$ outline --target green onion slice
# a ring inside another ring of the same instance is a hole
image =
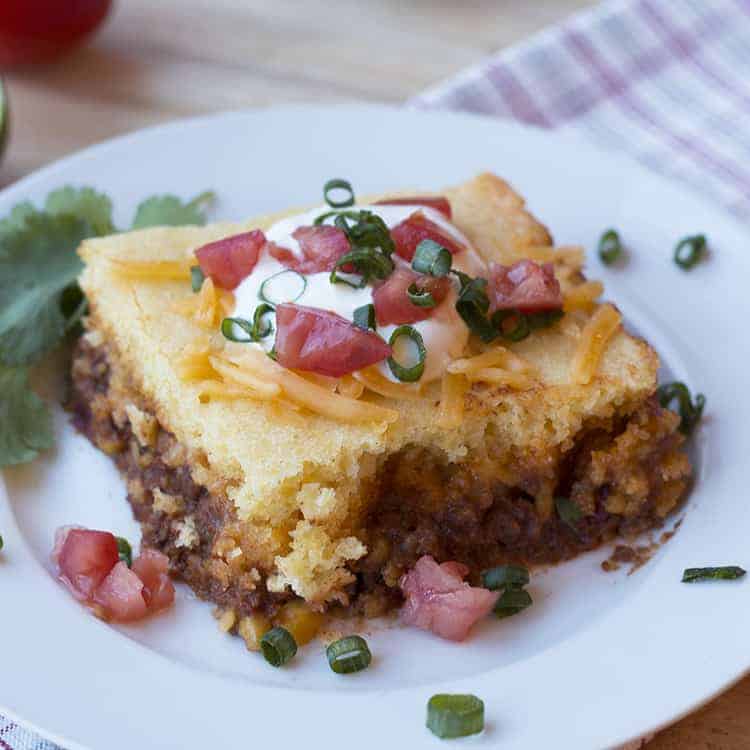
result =
[[[522,587],[528,584],[530,579],[529,572],[525,567],[513,565],[501,565],[482,572],[481,577],[483,587],[492,590],[499,590],[508,587]]]
[[[375,309],[373,304],[368,304],[355,309],[353,313],[353,321],[355,325],[365,330],[376,330],[376,322]]]
[[[530,322],[530,316],[526,315],[515,310],[497,310],[492,316],[491,321],[493,326],[504,339],[514,342],[520,341],[528,337],[532,329]]]
[[[556,497],[555,502],[556,509],[560,520],[570,527],[578,536],[579,530],[577,526],[578,522],[583,518],[583,514],[577,503],[566,497]]]
[[[370,665],[372,657],[367,642],[357,634],[339,639],[327,646],[326,653],[331,670],[339,674],[348,674],[364,670]]]
[[[484,702],[474,695],[446,694],[438,694],[431,697],[428,703],[426,725],[429,730],[439,738],[457,738],[479,733],[484,729]]]
[[[486,292],[488,281],[482,277],[473,279],[460,271],[453,270],[452,272],[460,281],[460,290],[455,306],[457,311],[466,324],[470,331],[486,343],[492,342],[499,334],[487,317],[487,313],[489,309],[489,299]]]
[[[260,642],[262,654],[268,663],[275,667],[281,667],[293,658],[297,651],[297,644],[291,633],[286,629],[282,627],[276,626],[263,635]]]
[[[512,616],[531,606],[533,602],[531,596],[525,589],[521,589],[509,587],[505,589],[495,604],[494,611],[495,615],[499,618],[504,618]]]
[[[677,381],[661,385],[657,390],[657,397],[662,407],[668,408],[674,399],[678,400],[678,412],[681,418],[680,431],[686,435],[690,435],[702,418],[706,400],[704,394],[697,394],[694,401],[687,386],[681,382]]]
[[[412,268],[419,273],[440,277],[447,275],[451,271],[452,259],[452,254],[447,249],[431,239],[424,239],[417,245],[412,262]]]
[[[719,567],[688,568],[684,570],[682,582],[689,583],[706,581],[711,580],[734,580],[744,577],[746,573],[744,569],[738,566],[723,566]]]
[[[354,205],[355,199],[353,188],[347,180],[336,178],[327,181],[324,186],[323,191],[325,202],[330,206],[335,209],[345,208]],[[331,197],[331,193],[337,191],[343,191],[347,194],[345,198],[337,200]]]
[[[305,276],[291,269],[287,269],[278,272],[264,280],[259,291],[259,297],[265,302],[274,306],[279,304],[296,302],[305,293],[307,286],[307,280]]]
[[[0,535],[0,550],[1,552],[4,546],[4,541],[2,535]]]
[[[419,380],[423,376],[427,351],[422,336],[416,329],[409,325],[401,325],[394,330],[388,342],[393,349],[400,338],[407,337],[416,345],[418,358],[418,362],[410,367],[403,366],[397,362],[394,356],[390,356],[387,361],[390,369],[394,376],[399,380],[403,382],[414,382]]]
[[[132,567],[132,559],[133,559],[131,546],[127,539],[118,536],[116,537],[119,559],[123,562],[125,562],[128,567]]]
[[[223,319],[221,326],[221,331],[225,338],[233,342],[242,343],[258,342],[270,335],[273,331],[273,326],[269,321],[264,319],[264,316],[274,311],[274,307],[266,302],[257,307],[254,313],[252,323],[246,319],[234,317]],[[235,326],[240,328],[247,336],[239,336],[235,330]]]
[[[201,290],[203,283],[205,279],[205,275],[199,265],[195,265],[190,267],[191,279],[191,284],[192,290],[195,294]]]
[[[705,254],[707,245],[707,241],[705,235],[700,234],[683,238],[677,244],[674,251],[674,262],[679,266],[685,270],[689,270],[699,262]]]
[[[337,262],[330,275],[331,284],[344,283],[354,288],[362,288],[372,279],[384,279],[394,270],[394,263],[390,258],[374,248],[360,248],[352,250],[341,257]],[[350,274],[345,271],[343,277],[338,270],[348,265],[353,265],[356,274]]]
[[[433,296],[429,291],[419,288],[416,282],[414,282],[407,288],[407,295],[410,301],[416,306],[426,308],[431,308],[436,306],[436,302]]]
[[[607,265],[611,265],[621,257],[623,250],[618,232],[613,229],[609,229],[601,235],[598,246],[598,254],[603,263]]]

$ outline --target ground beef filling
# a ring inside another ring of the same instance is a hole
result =
[[[554,474],[554,494],[572,498],[585,514],[574,530],[554,515],[541,519],[532,495],[533,477],[521,487],[508,485],[474,471],[470,465],[448,465],[426,451],[408,448],[390,458],[379,474],[374,502],[360,536],[370,552],[353,566],[357,581],[350,586],[350,611],[373,617],[399,604],[398,578],[423,555],[429,554],[440,560],[457,560],[469,565],[475,582],[482,569],[504,562],[532,564],[557,562],[596,547],[615,536],[629,536],[660,525],[684,495],[690,473],[675,415],[650,400],[629,418],[590,427],[562,457]],[[173,573],[190,585],[197,595],[242,615],[260,611],[271,616],[293,595],[268,592],[258,572],[236,569],[214,553],[232,528],[240,526],[224,492],[210,491],[193,480],[186,451],[147,409],[123,409],[121,388],[111,388],[111,373],[105,350],[83,338],[75,352],[70,405],[75,426],[97,446],[111,456],[127,480],[128,499],[143,530],[144,542],[168,554]]]

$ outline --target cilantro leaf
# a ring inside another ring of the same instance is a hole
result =
[[[112,204],[110,199],[105,195],[89,187],[77,188],[67,186],[51,192],[46,199],[45,209],[48,213],[57,215],[70,214],[88,222],[94,233],[99,236],[109,235],[116,231],[112,221]]]
[[[0,365],[0,467],[28,462],[36,458],[39,453],[52,447],[54,439],[51,415],[46,405],[29,387],[27,368],[7,368]]]
[[[0,236],[0,361],[8,365],[26,364],[35,361],[57,344],[82,313],[74,291],[70,290],[84,266],[75,252],[81,241],[94,234],[88,224],[76,216],[36,213],[27,217],[23,229]]]
[[[6,235],[24,228],[26,219],[31,216],[39,213],[33,204],[29,201],[25,201],[13,207],[9,215],[0,221],[0,241]]]
[[[134,229],[139,229],[156,226],[203,225],[206,221],[205,213],[215,199],[215,193],[207,191],[184,204],[179,198],[173,195],[154,196],[144,201],[138,206],[132,227]]]

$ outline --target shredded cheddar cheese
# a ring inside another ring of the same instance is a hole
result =
[[[590,311],[595,305],[597,300],[603,293],[604,289],[603,284],[599,281],[587,281],[571,288],[564,296],[563,311],[568,312],[576,310],[583,310]]]
[[[468,376],[488,368],[497,368],[522,373],[534,373],[534,367],[528,362],[505,347],[498,346],[473,357],[454,360],[447,366],[447,372],[455,374],[464,374]]]
[[[113,258],[109,260],[112,271],[119,277],[130,280],[163,281],[173,280],[178,281],[190,281],[190,268],[195,264],[195,259],[191,259],[168,261],[142,261],[118,259]]]
[[[459,426],[463,420],[465,395],[469,387],[468,381],[463,375],[446,372],[442,377],[441,386],[441,396],[438,421],[441,427],[449,429]]]
[[[377,367],[372,366],[353,373],[353,378],[369,390],[377,394],[388,398],[399,399],[418,399],[422,397],[422,386],[418,383],[395,383],[384,377]]]
[[[601,358],[610,339],[619,328],[621,321],[621,314],[610,304],[605,304],[598,308],[585,325],[581,333],[571,364],[571,377],[574,383],[584,385],[590,383],[598,368]]]

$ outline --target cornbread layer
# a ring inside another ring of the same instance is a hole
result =
[[[350,565],[350,579],[337,602],[368,617],[380,614],[400,602],[398,579],[423,554],[466,562],[475,581],[483,568],[504,562],[538,563],[559,561],[594,547],[614,536],[635,533],[660,524],[681,499],[691,470],[683,451],[677,416],[648,399],[629,415],[590,421],[554,465],[534,456],[518,457],[516,484],[509,484],[496,470],[469,463],[448,463],[443,455],[411,445],[390,456],[374,477],[370,508],[354,531],[367,547],[367,554]],[[260,611],[272,618],[279,606],[294,596],[291,592],[270,592],[266,586],[269,572],[252,565],[254,537],[248,533],[220,482],[209,488],[194,478],[204,472],[195,464],[196,456],[160,423],[118,358],[97,333],[90,333],[79,342],[74,361],[70,406],[76,426],[113,459],[127,480],[129,502],[143,529],[145,542],[169,554],[173,571],[200,595],[241,616]],[[586,515],[574,530],[554,516],[541,519],[533,498],[546,486],[576,501]]]
[[[131,404],[112,402],[107,409],[133,424],[136,435],[155,423],[183,449],[193,482],[220,500],[228,529],[215,543],[249,576],[266,581],[268,589],[281,595],[290,591],[317,606],[348,601],[358,581],[355,569],[376,552],[373,538],[361,536],[371,517],[386,541],[392,533],[388,520],[372,516],[382,485],[409,455],[424,456],[450,473],[494,496],[499,485],[525,492],[541,525],[551,521],[554,495],[571,450],[595,429],[615,432],[635,416],[655,391],[658,357],[646,343],[618,329],[609,340],[594,377],[585,386],[571,378],[571,364],[589,315],[579,311],[567,313],[559,323],[509,347],[536,372],[534,386],[521,390],[475,382],[466,394],[461,422],[447,429],[440,422],[440,383],[430,384],[419,399],[388,399],[368,392],[361,399],[398,413],[396,422],[347,423],[306,411],[291,420],[273,403],[249,400],[199,399],[200,383],[180,379],[177,365],[184,352],[218,345],[227,356],[244,356],[244,345],[227,342],[178,311],[194,298],[188,279],[176,281],[126,278],[117,273],[112,261],[186,261],[201,244],[251,228],[267,228],[278,216],[241,224],[155,229],[84,242],[80,252],[87,266],[80,281],[90,303],[89,330],[108,346],[114,370],[126,372]],[[551,241],[548,232],[525,209],[522,199],[503,181],[492,175],[482,175],[443,193],[449,198],[455,223],[487,260],[511,263]],[[630,516],[639,513],[650,484],[628,487],[622,486],[606,500],[606,512]],[[580,280],[579,266],[560,254],[555,270],[563,289]],[[404,500],[418,508],[422,499],[403,494]],[[190,538],[190,517],[186,517],[182,540]],[[450,507],[459,502],[458,495],[445,496]],[[594,502],[580,489],[582,501]]]

